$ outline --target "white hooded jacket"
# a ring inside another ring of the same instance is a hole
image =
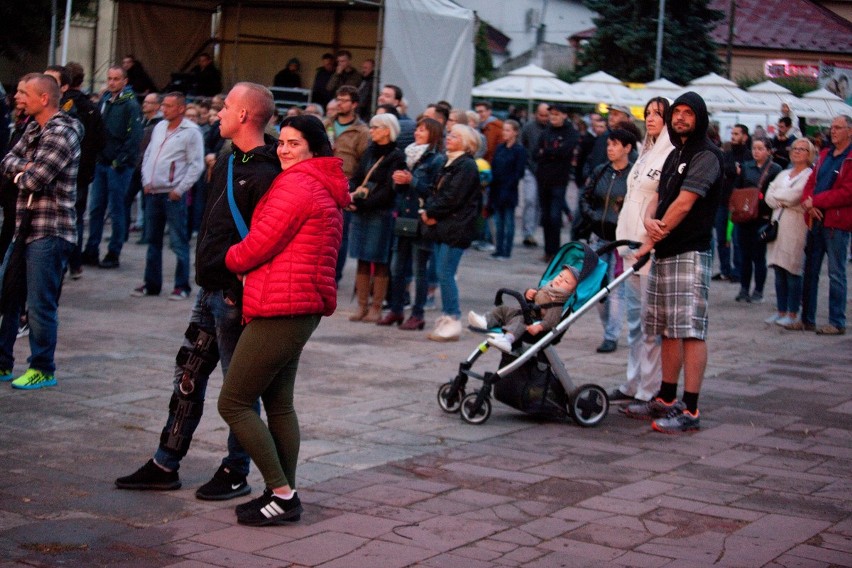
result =
[[[628,175],[627,182],[627,190],[616,228],[616,240],[626,239],[643,243],[647,236],[643,221],[648,204],[656,194],[662,168],[666,159],[674,148],[671,142],[667,128],[663,128],[656,141],[646,135],[640,154]],[[635,262],[634,251],[626,247],[621,247],[617,250],[623,258],[626,266]],[[647,274],[650,268],[649,262],[638,273]]]
[[[174,190],[182,196],[198,181],[204,169],[204,145],[200,129],[194,122],[184,118],[174,131],[169,132],[167,120],[160,121],[153,129],[150,142],[145,152],[141,170],[143,186],[151,186],[153,193],[168,193]]]

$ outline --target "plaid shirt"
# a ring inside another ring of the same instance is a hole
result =
[[[0,163],[0,172],[8,177],[13,178],[31,162],[31,167],[21,175],[17,185],[20,189],[17,204],[17,217],[18,221],[26,208],[29,196],[33,193],[32,212],[32,230],[26,240],[28,244],[40,238],[55,236],[76,244],[76,213],[74,208],[76,196],[76,181],[80,157],[80,144],[84,129],[78,120],[60,112],[49,119],[43,128],[35,121],[31,121],[20,140]]]

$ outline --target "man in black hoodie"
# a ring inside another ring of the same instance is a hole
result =
[[[641,256],[654,250],[647,291],[648,305],[644,322],[647,335],[662,335],[662,385],[658,396],[651,401],[629,405],[624,411],[628,416],[653,420],[653,428],[666,434],[699,429],[700,421],[697,403],[707,361],[706,339],[708,294],[712,267],[712,230],[723,182],[723,160],[721,152],[706,135],[709,119],[704,100],[695,92],[687,92],[676,99],[667,114],[666,123],[674,149],[664,163],[656,198],[648,204],[644,223],[649,237],[636,254]],[[681,368],[684,372],[684,390],[682,402],[677,400],[677,387]]]
[[[116,480],[116,486],[123,489],[158,490],[173,490],[181,487],[178,471],[181,459],[186,455],[193,434],[200,421],[208,378],[218,361],[225,376],[232,354],[242,331],[241,314],[242,285],[240,280],[226,268],[224,260],[229,247],[241,240],[240,218],[247,228],[255,207],[281,169],[276,153],[277,141],[264,138],[264,128],[275,110],[271,91],[260,85],[245,82],[236,84],[228,95],[219,116],[221,137],[233,140],[233,152],[219,157],[214,166],[209,197],[201,223],[196,251],[196,282],[200,287],[183,346],[178,353],[175,371],[174,390],[169,406],[168,418],[154,457],[134,473]],[[247,494],[252,490],[246,481],[249,469],[249,457],[231,432],[228,438],[228,454],[211,480],[196,491],[196,497],[203,500],[225,500]]]
[[[560,247],[560,236],[562,224],[562,214],[566,191],[571,172],[571,162],[575,148],[579,140],[579,134],[568,120],[568,109],[564,105],[549,105],[549,126],[541,133],[537,150],[537,159],[538,165],[536,173],[544,239],[544,261],[549,262]]]

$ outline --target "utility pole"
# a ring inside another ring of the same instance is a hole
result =
[[[61,56],[61,65],[66,65],[68,57],[68,49],[70,29],[70,25],[72,6],[72,0],[66,0],[66,10],[64,22],[63,37]]]
[[[661,69],[664,34],[665,4],[665,0],[659,0],[659,8],[657,30],[657,39],[655,65],[654,79],[657,80],[661,78]]]
[[[732,58],[732,47],[735,30],[735,22],[736,0],[730,0],[728,31],[726,51],[726,77],[731,80]]]
[[[48,60],[48,66],[54,65],[55,63],[56,40],[57,26],[57,15],[58,11],[57,0],[52,0],[51,5],[51,21]]]

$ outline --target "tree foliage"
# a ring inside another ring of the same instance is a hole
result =
[[[493,78],[494,72],[493,63],[487,40],[487,23],[483,20],[479,20],[476,33],[475,40],[474,83],[478,85]]]
[[[44,49],[49,41],[52,6],[52,0],[27,0],[22,2],[4,1],[0,2],[0,56],[4,56],[13,61],[20,61],[25,55],[36,53]],[[58,10],[57,23],[57,41],[59,41],[65,15],[66,1],[58,0],[57,5]],[[90,0],[72,0],[72,15],[84,12],[89,8]]]
[[[806,77],[778,77],[770,79],[775,83],[786,88],[791,91],[793,95],[799,97],[808,92],[818,89],[819,85],[816,78]],[[759,73],[753,74],[742,74],[736,77],[735,81],[740,88],[745,89],[767,80],[763,74]]]
[[[625,81],[646,82],[654,79],[659,0],[583,0],[586,6],[598,14],[593,20],[597,28],[595,35],[582,49],[579,55],[579,67],[582,74],[603,70]],[[669,80],[682,84],[711,72],[720,72],[721,64],[716,51],[717,46],[709,34],[725,16],[723,12],[708,8],[708,0],[668,0],[666,4],[661,75]]]

